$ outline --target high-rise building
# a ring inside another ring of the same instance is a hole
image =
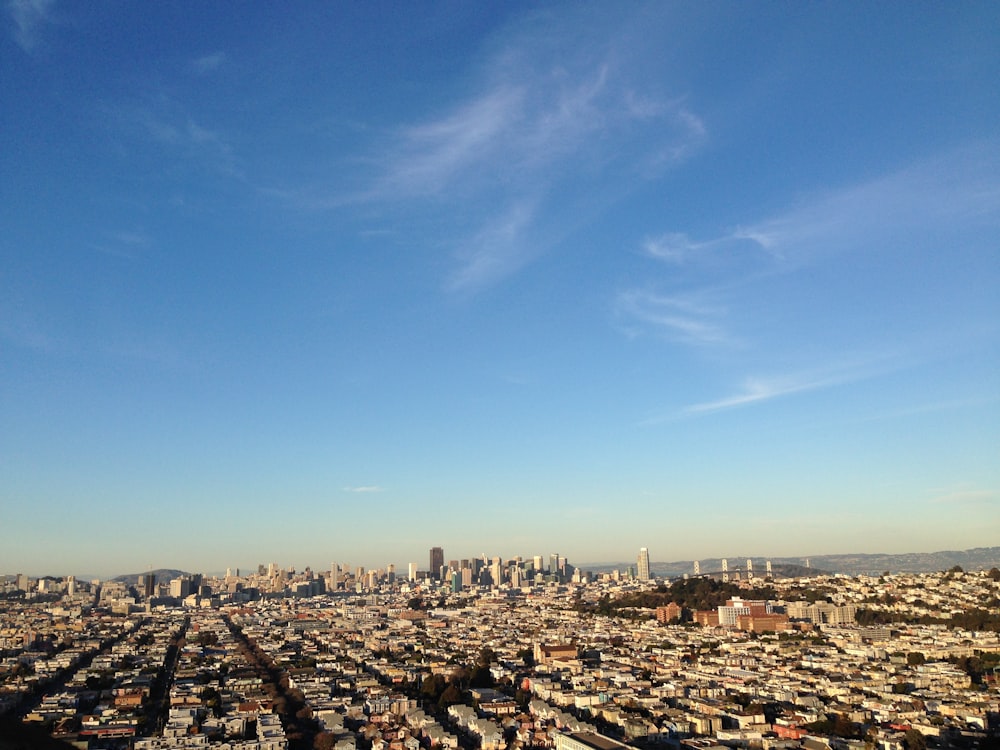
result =
[[[648,549],[644,547],[640,549],[638,559],[638,580],[642,581],[646,581],[650,580],[650,566]]]
[[[143,574],[141,581],[142,585],[142,591],[144,598],[148,599],[154,596],[155,592],[156,576],[152,572]]]
[[[415,581],[417,577],[418,564],[414,562],[410,562],[408,565],[408,581]]]
[[[441,569],[444,565],[444,557],[443,548],[439,547],[433,547],[430,549],[429,564],[429,574],[432,579],[440,580],[441,573]]]
[[[503,580],[502,569],[502,561],[500,557],[494,557],[491,563],[490,572],[494,588],[500,586]]]

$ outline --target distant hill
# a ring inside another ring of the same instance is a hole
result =
[[[970,571],[1000,567],[1000,546],[959,551],[942,551],[929,553],[816,555],[808,558],[751,557],[755,576],[760,579],[766,575],[766,563],[770,559],[773,577],[788,577],[837,573],[850,575],[910,572],[926,572],[945,571],[957,565]],[[694,560],[650,563],[651,573],[657,577],[671,578],[693,574]],[[636,567],[636,561],[629,562],[578,564],[580,568],[594,572],[605,572]],[[707,558],[699,560],[701,574],[719,574],[722,569],[722,558]],[[747,556],[727,557],[730,574],[738,570],[746,577]]]
[[[133,586],[137,585],[142,576],[150,572],[154,574],[157,582],[166,582],[183,575],[190,575],[184,571],[173,569],[157,569],[152,571],[147,571],[140,573],[127,574],[118,576],[111,580],[115,582],[121,582]]]
[[[885,571],[894,572],[926,572],[945,571],[957,565],[968,571],[985,570],[1000,566],[1000,547],[985,547],[959,551],[943,551],[928,553],[832,555],[826,556],[817,556],[811,559],[812,566],[852,575],[865,574],[878,574]]]

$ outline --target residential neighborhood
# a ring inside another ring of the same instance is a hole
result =
[[[495,586],[454,587],[450,576],[392,580],[382,571],[362,575],[355,585],[292,573],[262,596],[250,577],[203,578],[193,586],[162,582],[184,598],[159,597],[157,585],[95,585],[26,581],[32,593],[4,599],[0,638],[0,710],[80,748],[271,750],[304,747],[338,750],[585,748],[600,750],[621,746],[679,748],[731,747],[887,750],[990,747],[1000,736],[1000,638],[996,628],[1000,572],[990,571],[752,579],[725,584],[708,576],[673,582],[608,573],[577,582],[542,575],[515,587],[503,576]],[[723,596],[727,585],[741,591],[712,610],[689,610],[676,601],[660,607],[632,606],[635,602],[691,590],[695,584]],[[969,626],[969,615],[987,618],[978,630]]]

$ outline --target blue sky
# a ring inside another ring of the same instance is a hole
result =
[[[574,561],[630,560],[646,545],[653,559],[959,549],[1000,544],[1000,8],[994,4],[498,3],[150,3],[16,0],[4,4],[0,59],[0,481],[2,572],[118,574],[158,566],[210,571],[230,566],[425,563],[429,546],[443,545],[446,557],[562,553]]]

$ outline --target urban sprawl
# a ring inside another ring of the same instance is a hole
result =
[[[112,581],[0,575],[0,719],[9,727],[81,748],[245,750],[529,750],[619,750],[623,748],[806,748],[810,750],[905,750],[1000,747],[1000,570],[948,570],[935,573],[846,576],[802,570],[791,576],[746,561],[669,580],[653,577],[646,548],[629,569],[597,573],[577,569],[563,557],[445,559],[442,548],[433,547],[426,568],[367,570],[334,563],[327,571],[283,569],[274,564],[218,576],[148,573]]]

